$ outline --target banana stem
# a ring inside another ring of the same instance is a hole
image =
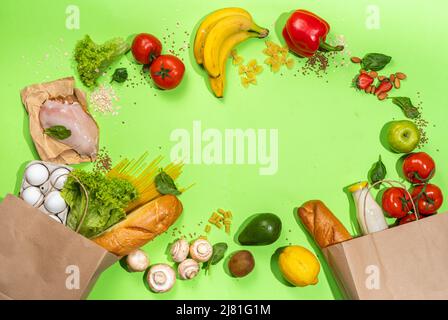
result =
[[[254,25],[253,28],[248,32],[253,32],[257,33],[259,39],[260,38],[264,38],[268,36],[269,34],[269,30],[264,28],[259,27],[258,25]]]

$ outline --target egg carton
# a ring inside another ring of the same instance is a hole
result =
[[[35,207],[55,220],[65,225],[67,221],[67,217],[69,212],[69,207],[62,197],[60,193],[67,179],[67,175],[74,169],[69,166],[40,161],[31,161],[26,167],[23,177],[19,196],[26,202],[34,207]]]

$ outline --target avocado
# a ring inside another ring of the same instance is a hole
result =
[[[251,219],[244,229],[243,229],[238,237],[238,241],[243,245],[268,245],[273,243],[279,238],[281,231],[282,227],[282,223],[279,217],[274,214],[270,213],[262,213],[254,216],[249,219]]]

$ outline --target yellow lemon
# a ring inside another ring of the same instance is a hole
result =
[[[316,256],[306,248],[299,246],[288,246],[280,253],[278,261],[280,270],[287,281],[296,286],[303,287],[309,285],[315,285],[318,281],[318,275],[320,271],[320,265]]]

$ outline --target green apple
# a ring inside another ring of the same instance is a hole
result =
[[[420,139],[420,132],[415,123],[406,119],[401,121],[394,121],[390,124],[389,129],[387,135],[387,139],[390,146],[393,151],[399,153],[410,153],[416,148],[419,143]]]

